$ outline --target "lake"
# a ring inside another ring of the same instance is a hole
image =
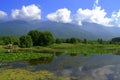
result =
[[[120,57],[119,55],[107,54],[98,54],[84,55],[80,54],[78,55],[72,54],[70,55],[58,53],[54,56],[45,58],[46,57],[44,57],[37,59],[28,60],[16,61],[11,62],[3,63],[0,64],[0,68],[8,68],[13,69],[20,68],[22,69],[29,68],[30,71],[35,71],[46,70],[55,74],[56,76],[69,77],[72,79],[70,80],[120,80]]]

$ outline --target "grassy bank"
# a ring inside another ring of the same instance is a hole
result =
[[[18,47],[13,49],[13,52],[9,53],[5,53],[5,51],[8,49],[3,48],[5,47],[0,46],[0,61],[6,61],[4,62],[8,61],[19,60],[24,60],[35,59],[43,57],[53,57],[55,52],[56,54],[56,55],[60,53],[71,54],[100,54],[115,53],[119,53],[120,47],[120,45],[110,44],[101,44],[103,45],[99,44],[68,44],[62,43],[64,44],[54,44],[46,47],[36,46],[38,47],[26,48],[18,48]]]
[[[5,62],[17,60],[26,60],[35,59],[43,57],[50,58],[48,57],[53,57],[53,54],[47,53],[0,53],[0,60],[1,62]]]
[[[41,46],[35,46],[31,48],[21,48],[17,47],[12,50],[12,52],[19,53],[17,52],[30,53],[52,53],[57,52],[66,53],[70,53],[85,54],[83,53],[88,54],[95,54],[104,53],[102,54],[107,53],[114,53],[119,52],[120,48],[120,45],[118,44],[81,44],[83,43],[75,44],[71,44],[64,43],[60,44],[55,44],[48,46],[45,47]],[[3,48],[5,47],[0,46],[0,52],[3,53],[7,51],[7,49]]]
[[[114,53],[119,52],[120,48],[120,45],[110,44],[56,44],[49,46],[46,48],[50,48],[54,50],[58,50],[60,53],[60,51],[66,53],[71,53],[86,54],[100,54],[98,53],[102,54],[103,52],[103,54],[108,53]]]

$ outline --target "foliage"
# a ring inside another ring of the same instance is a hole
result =
[[[55,43],[59,44],[63,43],[63,40],[58,38],[55,40]]]
[[[12,37],[10,36],[5,36],[1,39],[3,39],[3,42],[5,45],[12,44]]]
[[[49,32],[40,32],[36,30],[33,30],[28,33],[28,35],[30,35],[32,39],[34,47],[35,46],[46,46],[50,45],[54,43],[54,39],[53,35]]]
[[[19,45],[19,38],[15,37],[12,38],[13,44],[14,45]]]
[[[97,42],[100,44],[103,44],[103,42],[102,38],[98,38]]]
[[[83,43],[87,44],[88,43],[88,39],[86,38],[84,38]]]
[[[53,35],[49,32],[41,32],[41,33],[38,40],[39,42],[39,46],[46,46],[50,45],[54,43],[54,39]]]
[[[76,38],[70,38],[70,43],[78,43],[78,39]]]
[[[28,35],[24,35],[19,38],[20,42],[20,47],[25,48],[27,48],[32,47],[33,43],[31,38],[32,37]]]
[[[112,38],[111,43],[119,43],[120,41],[120,37],[115,37],[117,38]]]
[[[32,39],[33,43],[33,46],[39,46],[39,40],[38,40],[41,33],[37,30],[32,30],[28,32],[28,35],[30,35]]]
[[[73,38],[67,38],[65,42],[68,43],[72,43],[72,44],[80,42],[81,40],[77,38],[71,37]]]

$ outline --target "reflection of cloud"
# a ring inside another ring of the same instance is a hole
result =
[[[98,68],[92,71],[92,75],[94,78],[94,80],[107,80],[108,79],[107,76],[111,77],[109,75],[113,76],[111,75],[115,72],[111,69],[116,67],[113,65],[108,65],[100,68]]]
[[[66,69],[55,71],[55,74],[59,74],[57,75],[65,77],[70,77],[72,80],[72,78],[76,80],[120,80],[120,65],[105,65],[105,66],[97,68],[92,68],[89,66],[79,66],[76,68]]]
[[[66,69],[64,69],[61,73],[64,77],[68,77],[71,76],[72,70]]]

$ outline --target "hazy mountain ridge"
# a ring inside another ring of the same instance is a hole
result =
[[[13,20],[15,21],[5,21],[0,23],[0,36],[10,35],[15,36],[20,36],[24,34],[28,33],[29,30],[34,30],[36,29],[42,31],[48,31],[52,32],[55,37],[60,38],[66,38],[75,37],[83,39],[83,38],[87,38],[92,40],[93,39],[101,38],[106,39],[111,39],[111,38],[120,36],[120,28],[118,27],[106,27],[98,24],[92,23],[84,22],[82,26],[79,26],[74,24],[64,23],[60,23],[48,21],[35,21],[29,22],[17,20]]]

